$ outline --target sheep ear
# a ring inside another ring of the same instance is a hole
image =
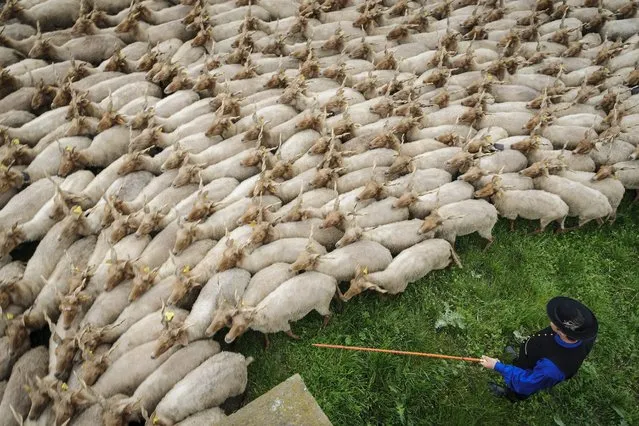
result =
[[[189,339],[187,334],[183,329],[179,334],[177,341],[180,345],[185,346],[187,346],[189,343]]]

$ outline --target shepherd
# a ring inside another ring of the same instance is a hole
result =
[[[566,297],[555,297],[548,302],[546,309],[550,322],[550,326],[540,331],[521,344],[518,356],[511,346],[506,347],[506,352],[515,358],[512,365],[505,364],[494,358],[482,356],[481,363],[485,368],[493,369],[503,376],[506,386],[502,387],[493,382],[489,383],[490,390],[496,396],[505,397],[512,402],[524,400],[541,390],[550,388],[574,376],[593,347],[598,329],[598,322],[592,311],[579,301]]]

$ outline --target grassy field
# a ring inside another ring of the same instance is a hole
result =
[[[625,202],[613,226],[588,225],[585,229],[564,234],[525,235],[537,224],[521,222],[512,234],[508,229],[508,224],[500,221],[495,230],[496,243],[486,252],[481,251],[485,243],[474,236],[461,238],[456,245],[464,267],[438,271],[413,284],[402,295],[383,299],[374,294],[364,294],[345,304],[325,330],[320,330],[321,318],[314,312],[292,327],[303,339],[295,342],[282,333],[272,337],[270,350],[264,352],[261,337],[255,333],[246,333],[236,349],[257,359],[248,369],[251,400],[298,371],[334,425],[467,425],[476,424],[553,425],[610,425],[639,424],[639,333],[639,206]],[[409,357],[312,348],[310,343],[329,343],[474,356],[485,354],[500,357],[505,345],[548,325],[544,304],[554,295],[568,295],[582,300],[594,310],[600,322],[600,332],[597,344],[577,376],[553,390],[516,405],[495,398],[487,392],[487,381],[499,378],[496,373],[465,363]],[[447,304],[453,317],[461,318],[461,323],[448,325],[436,331],[435,325],[445,312]]]

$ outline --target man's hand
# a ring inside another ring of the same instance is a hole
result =
[[[494,369],[497,362],[501,362],[498,359],[485,356],[482,356],[480,362],[483,367],[490,369]]]

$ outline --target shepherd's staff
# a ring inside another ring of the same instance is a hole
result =
[[[414,352],[394,350],[381,349],[361,347],[348,346],[324,344],[312,344],[313,346],[323,348],[340,349],[357,351],[374,352],[387,353],[400,355],[417,356],[435,358],[458,360],[470,362],[481,362],[480,358],[465,357],[428,353]]]

